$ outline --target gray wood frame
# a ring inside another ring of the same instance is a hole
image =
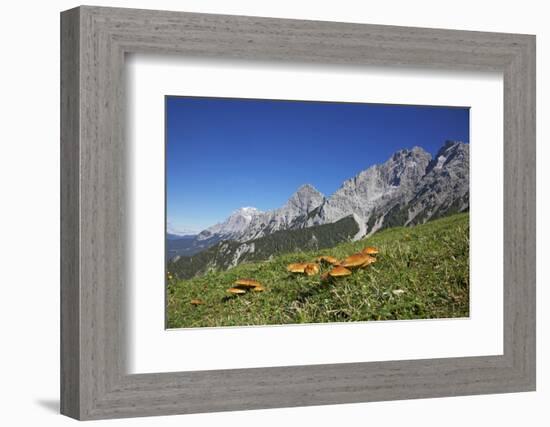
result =
[[[300,406],[535,390],[535,36],[508,34],[292,20],[82,6],[61,13],[61,413],[79,419],[93,419]],[[125,368],[125,241],[125,213],[124,56],[129,52],[166,53],[193,56],[358,65],[366,64],[444,68],[454,70],[488,70],[504,72],[504,355],[494,356],[283,367],[127,375]]]

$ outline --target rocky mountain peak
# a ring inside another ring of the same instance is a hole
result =
[[[298,211],[297,214],[307,213],[314,209],[322,203],[324,199],[324,195],[317,190],[316,188],[309,184],[305,184],[300,186],[296,192],[291,196],[287,202],[286,207],[295,209]]]
[[[459,162],[462,164],[466,163],[469,164],[468,160],[469,156],[469,144],[458,141],[447,140],[444,145],[440,148],[435,156],[431,161],[427,168],[426,173],[428,173],[435,169],[436,170],[440,170],[451,162]]]
[[[387,162],[398,162],[409,159],[421,158],[423,157],[430,156],[429,153],[422,148],[418,146],[414,146],[413,148],[409,149],[402,149],[395,152]]]
[[[287,201],[283,206],[277,209],[259,214],[254,216],[250,224],[236,239],[242,242],[258,238],[276,231],[290,229],[297,220],[306,216],[321,204],[325,199],[323,194],[309,184],[305,184],[300,187]]]
[[[295,193],[296,194],[306,194],[315,193],[322,194],[312,185],[307,183],[300,186]]]
[[[411,149],[404,149],[397,152],[387,161],[380,167],[384,181],[394,187],[409,185],[415,182],[424,175],[431,160],[431,155],[420,147],[416,146]]]
[[[254,218],[262,213],[262,212],[253,207],[243,207],[236,210],[222,222],[214,225],[203,231],[197,236],[198,240],[210,239],[213,235],[217,235],[219,239],[233,238],[246,230]]]
[[[458,146],[462,146],[466,145],[466,144],[460,141],[452,140],[446,140],[444,144],[442,145],[438,151],[438,153],[447,151],[447,150],[458,147]]]
[[[232,213],[230,217],[243,217],[246,219],[250,220],[253,216],[258,214],[262,212],[261,211],[254,207],[243,207],[236,210]]]

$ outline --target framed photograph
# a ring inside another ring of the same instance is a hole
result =
[[[314,405],[535,390],[535,36],[528,35],[366,25],[82,6],[61,13],[61,244],[61,412],[81,420]]]
[[[166,166],[167,328],[243,326],[469,317],[469,108],[227,98],[166,97]]]

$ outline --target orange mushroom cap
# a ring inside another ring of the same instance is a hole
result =
[[[379,253],[379,250],[375,247],[365,247],[362,251],[363,254],[371,255],[375,255]]]
[[[246,293],[246,291],[242,289],[232,287],[227,290],[229,293],[237,295]]]
[[[304,273],[305,268],[307,267],[308,263],[292,263],[287,266],[287,271],[294,273]]]
[[[369,258],[373,258],[368,255],[360,253],[357,253],[345,258],[341,264],[342,266],[350,268],[354,268],[362,266]]]
[[[194,305],[194,306],[206,304],[205,303],[202,299],[192,299],[190,302],[190,304]]]
[[[342,266],[335,266],[328,274],[332,277],[339,277],[348,276],[352,274],[352,272],[348,269]]]
[[[324,255],[316,258],[318,260],[316,261],[325,262],[329,264],[335,265],[339,263],[339,260],[336,258],[332,256],[328,255]]]
[[[257,286],[261,286],[261,283],[255,280],[251,279],[240,279],[234,282],[235,287],[244,288],[253,288]]]
[[[317,264],[313,263],[308,263],[305,268],[304,271],[304,272],[306,275],[311,276],[319,273],[319,267]]]
[[[366,255],[367,259],[366,260],[361,266],[362,267],[366,267],[371,264],[376,262],[377,261],[376,258],[368,255]]]

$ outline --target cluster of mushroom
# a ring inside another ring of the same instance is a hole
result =
[[[376,261],[375,255],[379,252],[377,248],[373,247],[366,247],[360,252],[351,255],[342,260],[339,260],[332,256],[326,255],[317,257],[316,262],[294,263],[287,266],[287,271],[294,273],[300,273],[309,276],[318,274],[320,270],[319,263],[323,263],[333,266],[330,270],[321,275],[321,280],[327,280],[330,278],[336,278],[352,275],[352,269],[360,268],[364,268]]]
[[[240,279],[235,282],[233,287],[230,288],[226,291],[234,295],[240,295],[244,294],[249,291],[257,292],[261,292],[265,290],[261,283],[255,280],[251,279]]]
[[[233,295],[240,295],[244,294],[249,291],[257,292],[261,292],[265,290],[261,283],[255,280],[251,279],[240,279],[233,283],[234,285],[226,291]],[[203,305],[206,303],[201,299],[198,298],[190,300],[190,304],[194,306]]]

